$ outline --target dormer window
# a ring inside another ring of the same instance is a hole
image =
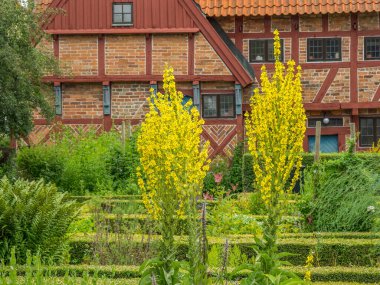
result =
[[[113,26],[129,26],[133,25],[133,4],[131,3],[113,3]]]

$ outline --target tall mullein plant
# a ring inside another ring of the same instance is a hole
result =
[[[164,93],[152,93],[149,99],[149,110],[142,125],[136,145],[140,155],[140,166],[137,171],[139,185],[142,191],[142,196],[144,204],[152,218],[158,222],[160,232],[162,236],[160,251],[160,260],[173,260],[175,255],[174,235],[179,220],[183,220],[194,211],[196,196],[201,195],[203,180],[209,168],[208,151],[208,141],[202,146],[201,141],[202,126],[204,122],[200,117],[198,109],[192,107],[192,101],[187,102],[183,107],[183,94],[177,91],[172,68],[166,68],[164,72],[163,85]]]
[[[306,118],[302,100],[301,71],[301,66],[295,67],[295,61],[289,60],[286,67],[280,60],[281,48],[279,33],[276,29],[274,33],[274,46],[275,68],[274,75],[270,78],[264,65],[261,70],[261,82],[259,88],[255,89],[250,101],[251,112],[246,114],[246,125],[249,150],[253,157],[253,167],[255,175],[255,187],[259,190],[268,214],[268,219],[265,225],[265,240],[267,249],[275,248],[278,226],[282,214],[281,210],[286,199],[282,199],[292,190],[299,177],[300,169],[302,162],[303,141],[306,128],[305,122]]]

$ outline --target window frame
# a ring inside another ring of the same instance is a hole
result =
[[[342,60],[342,38],[338,37],[330,37],[328,38],[307,38],[307,62],[341,62]],[[327,40],[338,40],[339,42],[339,58],[327,59],[326,56],[327,52],[326,49],[326,44]],[[309,48],[310,46],[310,42],[313,40],[322,40],[322,59],[311,59],[310,56],[310,52]]]
[[[380,137],[380,133],[377,133],[377,128],[380,126],[377,126],[377,120],[379,120],[380,122],[380,117],[359,117],[359,146],[362,147],[372,147],[372,143],[371,145],[363,145],[362,140],[362,119],[372,119],[373,121],[373,127],[372,125],[373,131],[373,136],[374,142],[372,142],[376,144],[379,141]]]
[[[378,36],[374,37],[364,37],[364,60],[380,60],[380,56],[378,57],[370,57],[372,58],[367,57],[367,40],[374,39],[375,39],[379,40],[379,47],[380,49],[380,37]]]
[[[252,63],[273,63],[276,61],[274,60],[269,60],[269,41],[275,41],[272,39],[250,39],[249,42],[248,50],[249,52],[249,62]],[[253,60],[252,58],[251,47],[251,43],[256,41],[257,42],[264,42],[264,59],[262,60]],[[284,62],[284,40],[282,39],[280,39],[281,46],[281,50],[280,61],[283,62]]]
[[[330,121],[329,124],[324,124],[323,121],[324,117],[310,117],[308,118],[307,119],[307,127],[310,128],[316,128],[316,125],[312,124],[311,122],[315,121],[315,123],[318,121],[322,122],[321,123],[321,127],[331,127],[335,128],[335,127],[339,128],[344,127],[344,118],[342,117],[328,117]]]
[[[134,7],[133,2],[113,2],[112,5],[112,26],[117,27],[121,27],[125,26],[129,27],[134,25]],[[115,5],[127,5],[131,6],[131,21],[130,23],[124,22],[119,23],[115,23],[115,14],[119,14],[123,16],[122,17],[124,20],[124,15],[130,13],[115,13]]]
[[[236,118],[236,97],[234,93],[206,93],[201,95],[202,99],[202,109],[201,107],[202,113],[202,118],[207,119],[221,119],[232,118]],[[205,108],[204,99],[208,96],[216,96],[217,102],[216,104],[217,108],[217,115],[212,117],[209,116],[205,117],[204,114],[204,106]],[[221,96],[232,96],[233,100],[233,115],[231,116],[221,116],[220,112],[221,112],[220,100]]]

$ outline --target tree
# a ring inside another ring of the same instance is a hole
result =
[[[52,101],[52,88],[41,81],[45,74],[55,72],[57,68],[54,58],[45,51],[36,47],[36,44],[45,36],[42,27],[42,14],[35,11],[32,1],[29,5],[22,5],[16,0],[1,0],[0,3],[0,134],[6,134],[15,137],[27,136],[33,128],[33,113],[36,109],[47,118],[51,118],[53,114],[50,102]]]

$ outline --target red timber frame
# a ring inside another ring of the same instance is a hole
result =
[[[153,75],[152,68],[152,55],[153,43],[152,39],[155,34],[165,34],[180,33],[188,35],[188,73],[185,75],[180,75],[176,76],[176,81],[191,83],[195,85],[199,84],[200,96],[204,93],[235,93],[235,84],[240,84],[244,87],[253,82],[253,78],[244,68],[201,12],[194,4],[192,0],[177,0],[191,17],[194,22],[196,27],[192,28],[145,28],[139,29],[129,28],[107,29],[94,29],[88,30],[78,27],[74,29],[51,30],[46,26],[46,32],[52,34],[54,39],[53,44],[55,57],[59,58],[60,49],[59,45],[60,43],[59,39],[60,35],[94,35],[98,37],[98,74],[94,76],[59,77],[51,76],[44,77],[44,82],[54,82],[55,86],[61,86],[62,83],[98,83],[108,87],[113,82],[142,82],[156,85],[157,83],[162,81],[162,75]],[[133,75],[119,76],[107,75],[105,71],[105,39],[108,34],[145,34],[146,44],[146,71],[145,75]],[[243,122],[243,117],[241,114],[232,119],[206,119],[204,132],[202,133],[203,138],[209,140],[213,150],[210,154],[211,157],[221,154],[226,154],[226,148],[231,143],[233,139],[242,140],[244,131]],[[220,57],[232,74],[233,75],[199,75],[195,74],[195,33],[202,33]],[[95,119],[66,119],[61,116],[56,116],[56,121],[69,125],[93,125],[100,126],[107,131],[111,130],[113,125],[121,125],[124,119],[112,119],[112,114]],[[206,90],[202,88],[202,82],[231,82],[231,89],[226,91]],[[64,3],[75,0],[54,0],[51,7],[63,7]],[[42,119],[38,119],[34,121],[36,126],[46,126],[48,122]],[[179,90],[188,95],[193,96],[193,89],[189,90]],[[215,134],[221,134],[224,127],[228,129],[224,133],[222,138],[218,136],[215,139]],[[132,125],[136,125],[142,122],[137,119],[135,120],[129,120]],[[46,141],[50,138],[48,133],[43,140]],[[209,133],[206,128],[212,128]]]
[[[330,37],[350,37],[350,62],[323,62],[319,63],[308,62],[302,64],[302,69],[328,69],[329,71],[324,81],[314,99],[312,103],[304,103],[306,111],[329,111],[346,110],[351,112],[351,122],[355,123],[357,132],[359,129],[359,109],[376,109],[380,108],[380,84],[371,102],[359,102],[358,95],[358,69],[365,67],[380,67],[380,60],[364,61],[366,60],[358,60],[358,38],[361,36],[380,36],[380,14],[379,17],[379,27],[373,30],[363,31],[358,30],[358,13],[350,13],[351,31],[328,31],[328,15],[322,15],[322,31],[318,32],[305,32],[299,31],[300,23],[300,19],[299,15],[292,15],[290,20],[291,24],[291,30],[286,32],[280,32],[281,38],[290,38],[292,41],[292,47],[291,56],[298,64],[300,51],[299,42],[299,38]],[[350,68],[350,101],[346,103],[322,103],[323,99],[336,76],[340,68]],[[236,47],[243,51],[243,43],[244,39],[250,39],[273,38],[271,17],[264,17],[264,32],[259,33],[243,33],[243,17],[236,16],[235,19],[235,33],[228,33],[229,37],[235,40]],[[350,132],[349,127],[324,127],[321,131],[322,135],[338,135],[339,151],[345,150],[345,138]],[[262,63],[251,64],[255,72],[256,79],[259,83],[261,71],[260,70]],[[307,136],[311,135],[315,135],[315,128],[308,128],[304,142],[304,149],[308,151],[308,145]],[[269,70],[274,70],[274,64],[265,64]],[[245,105],[243,110],[248,110],[249,106]]]

